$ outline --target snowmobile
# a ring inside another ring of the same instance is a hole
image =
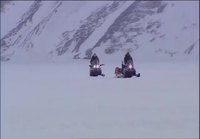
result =
[[[100,64],[97,62],[93,62],[90,66],[89,64],[90,70],[90,76],[96,76],[100,75],[104,77],[106,75],[102,73],[101,66],[105,65],[104,64]]]
[[[115,68],[115,73],[116,77],[121,78],[131,78],[133,76],[140,77],[140,73],[137,73],[136,75],[136,71],[133,66],[133,63],[128,61],[127,64],[123,64],[123,61],[122,63],[123,69],[118,67]]]

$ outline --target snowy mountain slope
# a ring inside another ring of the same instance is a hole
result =
[[[109,28],[105,34],[96,44],[92,49],[95,49],[95,47],[99,47],[108,46],[103,50],[107,53],[113,53],[118,50],[122,48],[128,49],[130,51],[134,51],[138,49],[143,49],[149,51],[162,51],[170,56],[174,56],[174,54],[181,53],[183,54],[188,48],[191,44],[195,43],[196,47],[198,47],[199,38],[199,34],[198,17],[197,19],[198,14],[197,7],[195,12],[187,15],[188,8],[185,12],[185,7],[188,6],[188,3],[182,2],[175,2],[176,5],[172,8],[169,2],[168,3],[159,1],[147,1],[143,2],[135,2],[117,18],[114,24]],[[186,26],[190,26],[190,28],[186,30],[182,30]],[[198,55],[198,51],[195,51],[196,55]],[[191,20],[187,20],[188,17]],[[176,20],[174,22],[170,20]],[[146,48],[150,47],[151,49]]]
[[[8,32],[14,28],[15,28],[16,25],[19,20],[19,17],[22,17],[24,13],[28,10],[30,6],[33,2],[21,1],[15,2],[17,1],[5,1],[8,2],[4,4],[4,8],[1,8],[5,10],[1,11],[1,38],[7,34]],[[3,2],[5,2],[4,0]]]
[[[69,35],[70,34],[65,34],[65,41],[64,45],[60,43],[56,50],[59,56],[60,55],[61,55],[67,51],[68,47],[72,46],[72,52],[79,52],[79,49],[82,43],[87,40],[88,37],[98,28],[104,23],[106,17],[110,14],[116,11],[118,8],[126,2],[122,1],[120,2],[114,2],[110,3],[107,5],[102,7],[91,13],[92,14],[88,16],[80,27],[76,30],[72,36],[72,38],[68,37]]]
[[[163,57],[168,58],[170,57],[182,59],[198,59],[199,29],[199,16],[198,12],[199,8],[198,2],[194,1],[189,2],[185,1],[179,1],[175,2],[169,1],[95,1],[97,2],[85,1],[81,2],[75,1],[36,1],[29,3],[23,3],[23,7],[30,7],[21,17],[20,15],[26,8],[19,10],[19,8],[14,8],[16,13],[19,15],[17,25],[12,28],[14,21],[7,29],[3,30],[1,38],[1,59],[2,61],[22,59],[44,59],[48,60],[68,57],[77,59],[78,58],[90,58],[92,53],[97,52],[105,56],[123,53],[126,51],[132,51],[138,58],[145,59],[150,59],[154,60]],[[7,17],[11,13],[6,11],[0,15],[2,15],[2,28],[6,27],[6,23],[9,23]],[[22,6],[19,3],[16,7]],[[10,31],[6,33],[9,27]]]
[[[2,57],[2,61],[3,60],[9,60],[9,58],[7,59],[6,56],[11,57],[18,49],[22,48],[26,51],[35,46],[34,45],[33,40],[35,39],[37,35],[40,35],[43,30],[45,26],[61,3],[59,2],[49,2],[35,1],[30,7],[29,9],[22,17],[15,28],[10,31],[7,35],[2,38],[1,43],[1,53],[5,53],[5,57]],[[53,9],[52,9],[51,5],[54,5]],[[46,16],[47,11],[48,11],[48,15]],[[37,19],[32,19],[35,18]]]
[[[120,13],[129,6],[130,6],[130,4],[134,2],[131,1],[129,2],[121,2],[121,4],[116,2],[111,5],[108,10],[108,14],[104,16],[105,15],[100,15],[95,18],[100,19],[100,22],[102,22],[100,25],[101,26],[97,26],[93,29],[95,29],[92,33],[92,34],[88,36],[90,37],[83,42],[81,46],[79,51],[77,51],[81,53],[77,55],[84,58],[85,54],[80,52],[86,52],[88,48],[95,45],[95,44],[101,37],[107,29],[114,21],[117,16],[119,16]],[[114,7],[118,8],[117,4],[119,4],[119,9],[117,10],[113,10],[112,12],[112,7]],[[105,9],[101,9],[101,11],[103,13],[102,11]],[[109,11],[111,11],[110,15],[109,12]],[[82,56],[79,55],[82,54]],[[100,11],[96,11],[99,12],[100,12]],[[83,32],[85,32],[84,30]],[[101,16],[103,17],[100,17]],[[103,22],[102,21],[103,19]]]

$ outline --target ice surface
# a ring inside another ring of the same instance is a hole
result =
[[[127,137],[134,138],[144,137],[151,138],[197,138],[199,134],[199,66],[197,62],[181,62],[177,63],[163,62],[142,63],[135,65],[137,72],[141,73],[141,78],[119,79],[114,77],[114,68],[121,63],[107,63],[102,69],[107,77],[89,77],[89,61],[77,60],[58,64],[15,64],[3,63],[1,73],[1,128],[2,138],[49,138],[98,137],[103,138],[114,137],[123,138]]]

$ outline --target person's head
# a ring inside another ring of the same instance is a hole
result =
[[[93,56],[97,56],[96,52],[95,54],[94,52]]]
[[[130,53],[128,52],[127,51],[126,55],[130,56]]]

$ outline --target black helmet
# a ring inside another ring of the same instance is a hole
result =
[[[129,51],[128,53],[127,51],[126,55],[130,55]]]
[[[95,54],[94,52],[93,56],[97,56],[96,52]]]

